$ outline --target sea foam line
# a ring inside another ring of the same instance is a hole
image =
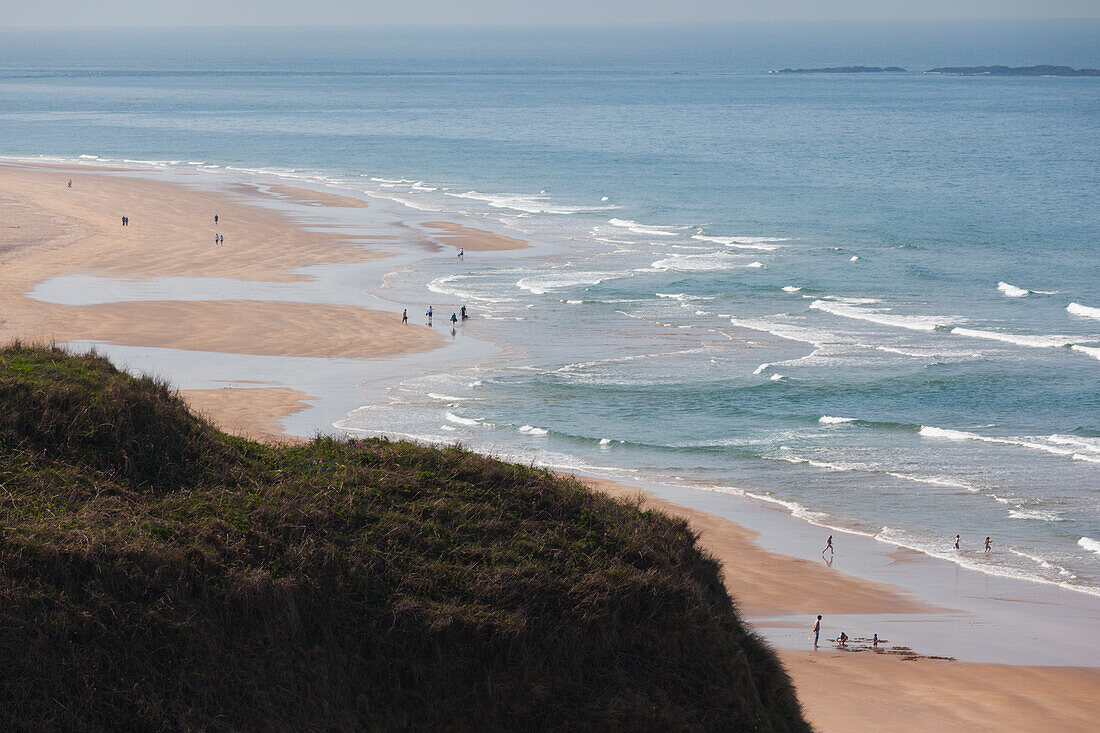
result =
[[[1071,302],[1066,308],[1067,311],[1072,314],[1077,316],[1100,320],[1100,308],[1091,307],[1085,306],[1075,302]]]
[[[866,321],[888,326],[921,331],[934,331],[938,328],[965,321],[963,317],[953,316],[930,316],[900,315],[889,313],[882,309],[859,308],[845,303],[822,300],[814,300],[809,309],[820,310],[841,317]]]
[[[1027,439],[995,437],[957,430],[940,428],[932,426],[920,426],[919,435],[928,438],[958,441],[972,440],[987,443],[1023,447],[1091,463],[1100,464],[1100,454],[1092,452],[1091,448],[1084,453],[1080,452],[1075,448],[1067,448],[1036,442],[1036,439]],[[1067,436],[1056,436],[1061,439]]]

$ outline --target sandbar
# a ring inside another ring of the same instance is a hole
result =
[[[437,232],[436,238],[446,244],[472,251],[502,251],[528,248],[529,244],[519,239],[483,230],[443,221],[423,222],[422,226]]]

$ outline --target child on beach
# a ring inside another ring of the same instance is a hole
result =
[[[958,550],[959,548],[960,550],[960,535],[957,534],[955,540],[954,545],[954,549]]]
[[[849,638],[846,633],[842,631],[836,640],[838,647],[846,647],[848,642]]]
[[[991,538],[987,536],[984,542],[984,553],[991,553]]]
[[[835,554],[834,551],[832,542],[834,536],[830,535],[827,540],[826,547],[822,550],[822,555],[824,555],[826,550],[830,552],[830,554]]]
[[[453,327],[458,322],[458,318],[456,314],[456,313],[453,312],[451,317],[450,318]]]
[[[407,313],[407,309],[403,309],[402,319],[402,323],[407,326],[408,318]]]

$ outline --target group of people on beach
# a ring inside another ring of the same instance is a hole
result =
[[[469,319],[469,317],[466,306],[464,304],[458,312],[453,312],[449,319],[453,327],[458,323],[460,317],[463,322]],[[428,326],[432,325],[434,314],[434,307],[429,305],[425,314]],[[408,320],[407,307],[402,314],[402,324],[407,326]]]
[[[984,553],[991,553],[991,539],[988,535],[984,541]],[[958,533],[955,538],[954,545],[955,550],[961,550],[961,537]]]
[[[810,636],[814,644],[814,649],[817,649],[819,644],[819,638],[821,631],[822,615],[817,615]],[[839,649],[846,649],[850,638],[844,631],[841,631],[837,637],[828,641],[834,641]],[[881,640],[875,632],[871,640],[871,647],[877,650]]]
[[[827,539],[826,545],[822,551],[822,556],[824,556],[827,550],[830,554],[830,558],[835,552],[833,546],[833,537],[831,534]],[[984,541],[984,553],[991,553],[991,537],[987,536]],[[954,541],[954,550],[961,550],[961,535],[957,534]]]

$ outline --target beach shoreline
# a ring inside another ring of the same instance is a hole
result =
[[[244,283],[309,283],[311,266],[366,263],[382,269],[384,257],[371,240],[305,226],[293,216],[234,195],[192,189],[148,171],[108,170],[94,167],[0,164],[0,210],[7,220],[1,239],[0,339],[95,341],[131,347],[276,357],[375,362],[437,354],[447,341],[442,333],[419,323],[400,324],[400,309],[380,310],[380,303],[318,303],[244,299],[170,300],[61,305],[28,296],[38,284],[77,273],[137,282],[157,278],[231,278]],[[1063,730],[1084,729],[1100,711],[1100,700],[1074,692],[1061,710],[1049,709],[1049,697],[1096,687],[1100,673],[1093,669],[948,663],[925,659],[908,660],[826,652],[824,647],[817,653],[787,649],[781,652],[812,720],[822,731],[871,726],[879,730],[925,729],[925,720],[952,721],[973,730],[999,730],[1055,721]],[[943,616],[946,610],[904,590],[765,548],[754,531],[721,516],[649,494],[643,502],[688,520],[724,568],[730,592],[749,621],[773,619],[772,624],[798,623],[780,618],[821,614]],[[237,375],[230,387],[180,390],[193,407],[229,432],[263,440],[301,439],[286,431],[286,419],[307,409],[320,395],[280,383],[245,384]],[[490,253],[527,247],[522,240],[460,224],[432,221],[421,228],[438,235],[432,244]],[[360,209],[351,197],[293,186],[259,186],[251,195],[315,208]],[[621,497],[637,496],[640,487],[589,477],[580,478],[597,489]],[[868,708],[865,700],[894,695],[906,704]],[[225,246],[212,245],[214,211],[227,240]],[[132,212],[133,228],[119,229],[124,209]],[[1018,704],[1000,703],[1015,688],[1022,697]],[[23,224],[32,221],[34,236],[23,237]],[[1028,699],[1035,718],[1023,718]],[[946,694],[945,675],[951,677],[951,695]],[[973,703],[984,695],[990,705]],[[923,709],[929,718],[914,718]]]

